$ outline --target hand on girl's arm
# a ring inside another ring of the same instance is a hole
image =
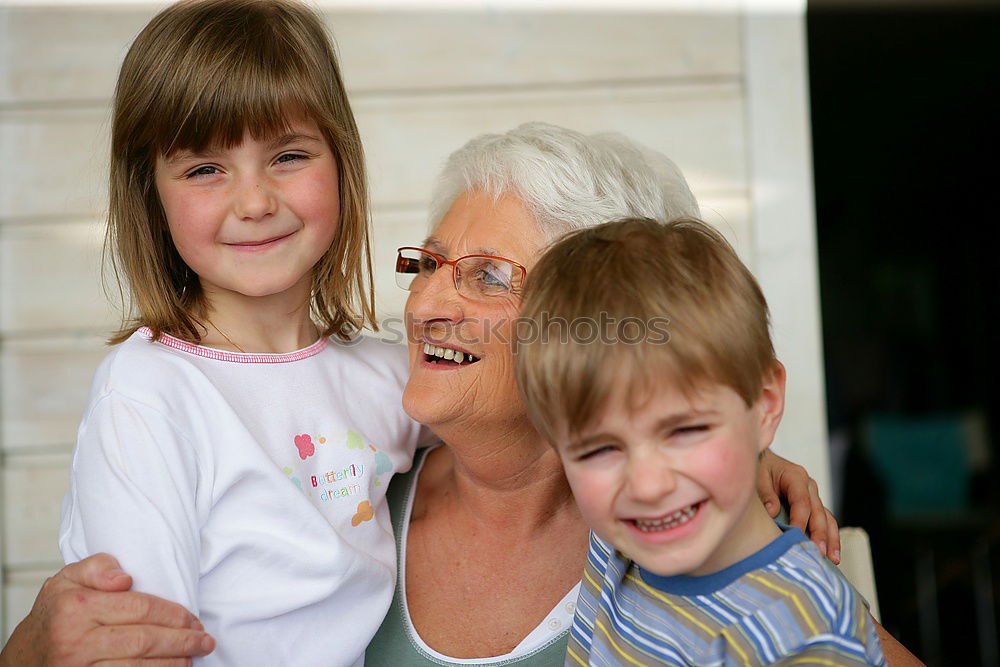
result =
[[[779,496],[785,499],[790,509],[790,523],[804,531],[818,546],[821,553],[837,565],[840,561],[840,541],[838,525],[832,514],[824,506],[819,496],[817,484],[809,475],[805,468],[766,450],[762,457],[758,472],[758,494],[771,516],[777,516],[781,508]]]
[[[66,566],[45,582],[28,616],[18,625],[0,654],[0,667],[81,667],[108,660],[132,660],[127,664],[189,665],[191,656],[205,656],[215,648],[214,639],[204,631],[198,620],[182,606],[145,594],[130,592],[131,578],[120,569],[117,561],[106,554],[97,554],[79,562]]]

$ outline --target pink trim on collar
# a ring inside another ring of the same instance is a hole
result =
[[[310,346],[293,352],[280,354],[260,353],[244,353],[225,351],[193,344],[179,339],[164,333],[160,335],[156,343],[194,355],[220,361],[236,363],[262,363],[267,364],[295,362],[315,355],[322,351],[328,344],[328,338],[322,337]],[[147,327],[141,327],[136,332],[151,341],[153,332]]]

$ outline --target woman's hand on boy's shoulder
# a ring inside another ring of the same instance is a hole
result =
[[[44,583],[28,616],[18,625],[0,654],[0,667],[76,667],[116,660],[138,665],[147,660],[158,665],[191,665],[191,656],[202,656],[214,649],[214,640],[205,632],[197,618],[180,605],[150,595],[128,591],[133,582],[114,558],[106,554],[97,554],[79,562],[66,566]]]
[[[840,563],[840,546],[839,528],[836,520],[820,499],[817,483],[803,466],[794,463],[766,449],[758,471],[758,493],[768,512],[772,517],[776,517],[782,508],[779,497],[783,497],[789,507],[789,523],[803,530],[818,546],[822,554],[836,564]]]

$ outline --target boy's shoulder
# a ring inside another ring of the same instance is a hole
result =
[[[665,655],[680,651],[693,665],[740,655],[751,656],[750,664],[770,664],[782,656],[802,653],[836,657],[832,664],[882,664],[880,650],[864,604],[843,576],[821,556],[817,547],[796,528],[783,527],[783,533],[762,550],[727,569],[711,575],[661,577],[644,570],[611,545],[593,534],[577,615],[581,652],[590,642],[601,643],[594,634],[599,618],[608,613],[605,607],[609,603],[615,608],[614,633],[619,640],[641,630],[648,644]],[[614,650],[627,650],[627,640]]]
[[[587,567],[613,588],[629,589],[653,609],[659,608],[663,614],[672,614],[677,607],[695,608],[721,604],[734,609],[738,608],[747,616],[800,616],[807,619],[806,627],[830,629],[840,620],[865,611],[864,602],[839,570],[823,557],[816,546],[798,528],[779,525],[783,533],[761,550],[717,573],[701,576],[660,576],[645,570],[611,545],[592,533]]]
[[[777,523],[783,533],[769,545],[756,554],[759,558],[753,571],[758,577],[768,572],[775,573],[784,572],[796,582],[802,579],[790,573],[806,573],[826,588],[835,588],[838,582],[846,582],[842,574],[827,559],[822,556],[816,544],[807,538],[801,529]]]
[[[856,594],[844,576],[821,555],[817,546],[807,538],[801,530],[795,527],[778,524],[781,534],[760,550],[717,573],[698,577],[688,576],[659,577],[633,564],[646,584],[664,594],[687,599],[702,599],[712,597],[723,600],[739,598],[750,608],[767,609],[775,605],[780,606],[791,605],[802,612],[807,607],[815,607],[815,613],[825,616],[854,605]]]

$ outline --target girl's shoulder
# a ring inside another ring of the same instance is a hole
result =
[[[92,388],[92,395],[114,391],[127,394],[140,393],[144,394],[158,387],[167,387],[176,386],[181,377],[192,375],[194,368],[193,361],[169,347],[152,341],[148,330],[139,330],[132,334],[129,338],[113,347],[98,366],[95,373]]]
[[[148,364],[162,364],[172,356],[162,346],[155,344],[152,340],[148,330],[140,329],[135,332],[128,338],[111,348],[99,367],[98,372],[104,371],[117,376],[128,369],[135,366],[142,367]]]
[[[338,363],[355,364],[364,368],[367,372],[391,378],[396,381],[403,380],[408,376],[409,362],[407,347],[402,344],[369,336],[360,335],[347,342],[331,337],[324,353],[337,358]]]

